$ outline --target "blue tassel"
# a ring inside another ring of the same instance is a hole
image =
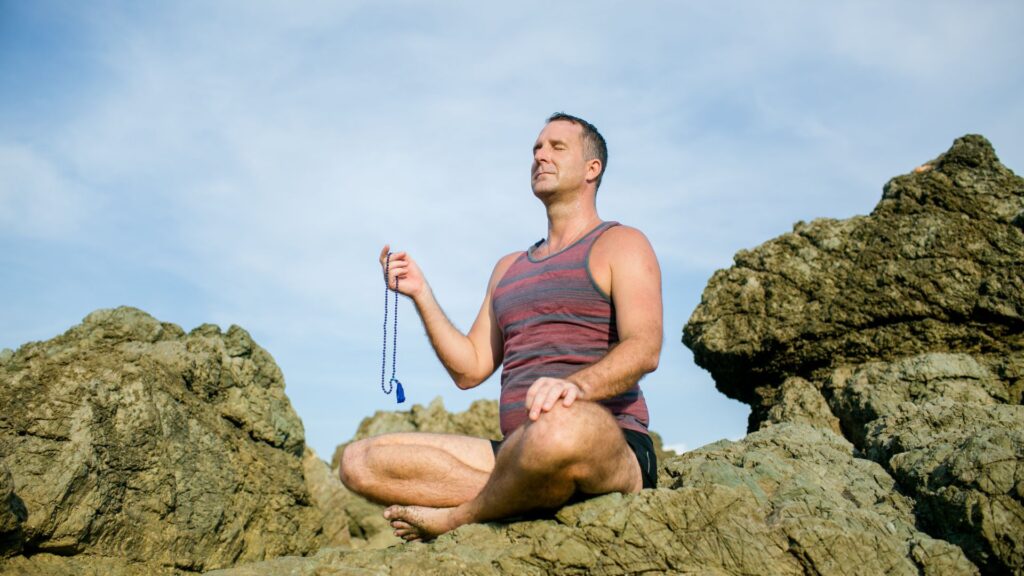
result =
[[[397,379],[393,379],[396,385],[396,393],[397,403],[403,403],[405,400],[405,395],[404,390],[401,383]]]

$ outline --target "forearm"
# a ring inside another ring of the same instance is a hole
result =
[[[613,347],[601,360],[582,369],[566,378],[580,388],[583,399],[596,401],[614,397],[631,389],[646,374],[654,371],[658,365],[661,345],[660,338],[624,340]]]
[[[462,333],[448,318],[434,296],[428,284],[424,290],[413,298],[417,310],[432,346],[439,360],[457,385],[461,388],[471,388],[487,377],[480,378],[478,356],[474,345],[468,336]]]

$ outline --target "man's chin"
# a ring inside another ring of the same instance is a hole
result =
[[[547,187],[541,186],[533,186],[532,189],[535,196],[542,199],[549,197],[553,194],[554,190]]]

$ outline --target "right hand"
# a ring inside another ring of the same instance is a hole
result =
[[[387,267],[388,273],[388,287],[403,294],[416,299],[425,289],[427,284],[421,270],[412,258],[405,252],[392,253],[388,264],[387,256],[390,249],[390,245],[384,245],[379,257],[382,273]]]

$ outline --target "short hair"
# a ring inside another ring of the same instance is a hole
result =
[[[607,168],[608,156],[606,141],[594,125],[578,117],[561,112],[556,112],[547,119],[547,124],[556,121],[567,121],[579,125],[582,129],[582,139],[584,146],[584,154],[586,160],[593,159],[597,159],[601,162],[602,168],[600,173],[596,181],[595,190],[599,187]]]

